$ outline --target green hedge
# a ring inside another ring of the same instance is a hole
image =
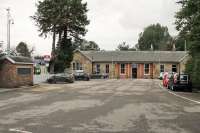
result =
[[[200,90],[200,55],[196,55],[192,57],[188,62],[186,66],[186,71],[189,75],[190,74],[193,85],[195,88],[199,88]]]

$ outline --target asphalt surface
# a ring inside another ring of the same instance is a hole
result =
[[[38,87],[30,89],[26,89],[4,93],[0,93],[0,133],[200,133],[200,104],[173,95],[159,86],[160,81],[156,80],[93,80],[88,82],[80,81],[73,84],[59,84],[53,85],[43,84]],[[191,98],[196,101],[200,101],[200,97],[199,93],[195,93],[177,92],[177,94]]]

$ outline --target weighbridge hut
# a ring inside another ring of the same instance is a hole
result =
[[[0,58],[0,88],[13,88],[22,86],[33,85],[33,62],[31,58],[16,56],[4,56]]]

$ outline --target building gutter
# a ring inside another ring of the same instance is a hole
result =
[[[179,60],[179,63],[183,61],[188,55],[189,57],[189,54],[187,54]]]
[[[94,60],[91,62],[96,63],[113,63],[111,62],[116,63],[133,63],[138,64],[151,63],[179,63],[179,61],[161,61],[163,62],[155,61],[96,61]]]
[[[22,64],[27,65],[25,64],[29,65],[33,65],[34,63],[21,62],[15,62],[15,61],[8,57],[4,58],[6,59],[12,63],[15,64],[19,64],[24,65]]]

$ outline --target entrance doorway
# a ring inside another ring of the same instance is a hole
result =
[[[132,64],[132,78],[135,79],[137,78],[137,68],[138,68],[137,64]]]

